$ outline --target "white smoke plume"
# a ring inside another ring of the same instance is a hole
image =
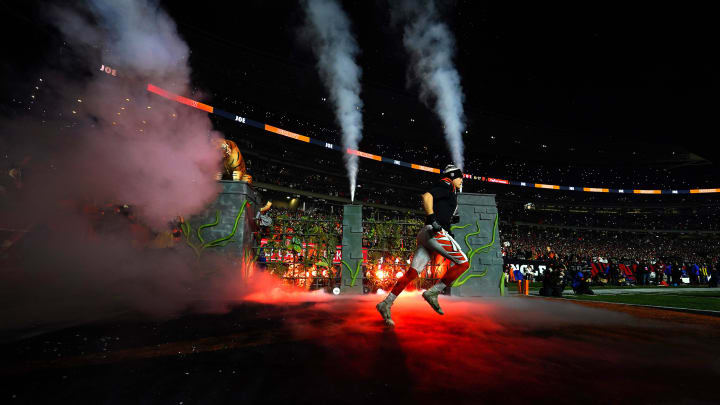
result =
[[[411,75],[420,85],[422,101],[437,113],[443,124],[445,136],[454,164],[462,169],[464,165],[464,146],[462,135],[465,128],[465,119],[463,107],[464,96],[459,75],[453,63],[455,44],[454,38],[447,25],[441,22],[433,0],[405,1],[392,2],[394,18],[405,21],[403,42],[412,60]]]
[[[304,30],[312,40],[312,47],[318,59],[318,68],[323,81],[330,93],[330,98],[335,106],[336,119],[341,128],[343,147],[357,150],[362,136],[362,110],[363,105],[360,95],[360,87],[361,68],[355,63],[355,58],[359,51],[358,46],[350,30],[350,22],[346,14],[335,0],[305,0],[306,19]],[[345,153],[344,157],[350,182],[351,199],[354,200],[358,162],[358,156]]]
[[[211,173],[219,166],[219,154],[207,136],[217,137],[207,116],[163,99],[146,91],[147,83],[153,83],[179,94],[188,94],[190,90],[189,48],[179,35],[174,22],[154,0],[130,0],[120,1],[86,0],[79,8],[51,8],[50,17],[74,51],[92,67],[93,78],[70,85],[72,80],[62,79],[50,84],[63,94],[81,94],[83,103],[75,106],[79,135],[83,140],[82,147],[74,152],[72,161],[66,170],[86,171],[81,187],[93,190],[95,199],[116,201],[132,204],[145,222],[157,228],[163,226],[177,215],[189,215],[203,208],[216,197],[218,187]],[[117,69],[118,76],[113,78],[100,71],[100,64]],[[98,164],[102,171],[92,170],[90,166]]]

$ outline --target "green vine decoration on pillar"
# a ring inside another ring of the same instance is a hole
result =
[[[458,229],[462,229],[466,228],[472,224],[467,224],[462,226],[457,226],[455,225],[451,226],[451,231]]]
[[[355,285],[356,279],[360,271],[360,266],[361,268],[362,261],[358,261],[356,270],[354,272],[351,268],[348,263],[343,260],[342,262],[347,268],[349,270],[352,277],[350,286],[352,287]]]
[[[500,295],[504,297],[505,295],[505,288],[504,290],[505,279],[504,274],[501,274],[499,285],[500,293]]]
[[[206,243],[200,232],[206,228],[217,226],[219,224],[220,216],[220,210],[216,210],[216,217],[214,223],[204,224],[198,227],[196,234],[200,243],[196,244],[191,241],[192,227],[189,223],[185,222],[181,223],[181,229],[185,238],[186,244],[191,247],[197,256],[199,257],[206,248],[219,247],[223,247],[232,242],[236,242],[232,238],[236,233],[239,221],[244,211],[245,207],[251,205],[252,203],[245,200],[242,204],[235,219],[233,228],[230,234],[228,235]]]
[[[469,233],[465,236],[464,240],[467,246],[469,252],[468,256],[468,260],[470,264],[467,270],[464,272],[453,282],[452,287],[458,287],[463,285],[470,279],[474,277],[483,277],[487,275],[487,267],[485,267],[483,272],[479,274],[468,274],[472,266],[472,259],[476,253],[482,253],[492,247],[495,242],[495,236],[497,232],[498,222],[499,216],[496,214],[493,227],[491,241],[487,244],[474,249],[469,242],[469,237],[477,235],[481,233],[480,228],[479,219],[476,223],[477,231],[475,232]],[[467,224],[462,226],[455,226],[451,227],[451,230],[460,229],[464,229],[471,224]]]

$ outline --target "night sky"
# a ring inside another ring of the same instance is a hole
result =
[[[444,19],[457,38],[456,64],[462,79],[468,127],[465,142],[469,149],[516,148],[529,153],[547,143],[557,154],[552,156],[605,153],[602,158],[626,162],[633,159],[632,151],[645,152],[644,159],[667,159],[673,151],[687,151],[713,161],[719,156],[712,146],[719,128],[714,116],[717,109],[718,65],[714,56],[718,34],[709,6],[612,4],[600,2],[560,6],[503,2],[454,1],[437,3]],[[161,3],[175,20],[181,35],[190,45],[194,85],[215,105],[233,110],[222,102],[233,98],[268,110],[279,111],[337,129],[328,96],[315,67],[315,57],[299,32],[304,16],[298,2],[243,1],[201,6],[196,3],[166,1]],[[343,2],[359,44],[366,133],[376,137],[389,136],[444,147],[439,120],[417,99],[418,87],[407,85],[408,58],[402,46],[402,28],[392,24],[386,1]],[[23,80],[28,79],[52,59],[59,40],[56,31],[42,20],[44,3],[4,2],[3,47],[10,52],[1,65],[4,92],[19,93]],[[26,30],[18,42],[17,26],[34,27]]]

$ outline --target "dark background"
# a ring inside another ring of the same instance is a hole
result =
[[[474,153],[502,154],[530,159],[563,159],[624,165],[649,164],[670,167],[700,164],[700,170],[714,170],[719,155],[715,148],[718,72],[715,54],[718,32],[710,6],[584,2],[573,6],[504,2],[453,1],[438,2],[441,15],[457,38],[456,61],[466,98],[465,107],[467,118],[466,157]],[[190,47],[194,83],[209,104],[234,112],[230,98],[257,106],[255,120],[266,121],[261,110],[282,112],[337,130],[328,96],[315,69],[315,58],[298,32],[304,16],[299,2],[250,1],[221,3],[165,2],[161,5],[168,10]],[[372,152],[372,140],[387,138],[397,141],[409,141],[444,150],[445,146],[438,118],[417,99],[418,87],[406,85],[407,60],[402,44],[402,27],[392,25],[386,1],[343,2],[362,52],[358,63],[362,68],[365,139],[360,148]],[[2,44],[6,52],[0,65],[4,100],[28,92],[23,88],[42,68],[57,61],[61,38],[43,19],[45,2],[2,2]]]

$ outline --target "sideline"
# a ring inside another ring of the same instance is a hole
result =
[[[643,294],[666,294],[674,292],[716,292],[720,293],[720,289],[709,287],[664,287],[644,288],[640,288],[628,287],[630,288],[593,289],[594,295],[611,295],[634,294],[640,293]],[[569,295],[573,296],[572,289],[563,290],[563,295]]]
[[[720,317],[720,311],[677,307],[657,306],[652,305],[636,304],[622,303],[602,301],[582,300],[576,300],[571,298],[551,297],[536,295],[529,295],[525,297],[556,300],[562,300],[569,302],[584,304],[585,303],[596,303],[612,305],[637,307],[666,310],[678,312],[717,317]]]
[[[642,288],[631,287],[619,288],[593,288],[591,287],[595,295],[611,295],[634,294],[666,294],[676,292],[716,292],[720,293],[720,288],[708,287],[664,287]],[[563,296],[567,295],[571,296],[575,295],[570,287],[566,287],[563,292]],[[517,294],[512,285],[510,285],[505,287],[509,294]],[[539,290],[538,288],[530,288],[530,294],[537,294]]]

